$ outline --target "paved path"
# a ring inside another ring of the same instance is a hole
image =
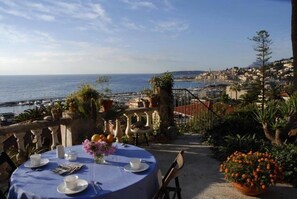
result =
[[[185,199],[253,199],[257,198],[270,199],[297,199],[297,188],[293,188],[288,185],[279,185],[272,187],[270,187],[267,192],[257,197],[252,197],[244,196],[232,187],[230,183],[228,183],[223,179],[223,175],[219,171],[219,162],[211,157],[212,154],[209,146],[203,145],[198,135],[189,135],[180,136],[175,140],[167,144],[160,144],[150,143],[150,147],[145,147],[154,155],[159,163],[160,168],[163,174],[165,174],[170,165],[180,150],[185,150],[185,164],[182,170],[179,178],[182,189],[182,198]]]

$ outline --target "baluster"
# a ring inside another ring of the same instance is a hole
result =
[[[114,132],[113,130],[114,135],[116,138],[116,142],[119,142],[121,139],[123,135],[123,133],[120,125],[120,121],[121,120],[117,119],[116,119],[115,123],[116,121],[116,126]]]
[[[130,115],[124,114],[124,115],[127,119],[127,124],[125,132],[125,135],[129,138],[132,133],[131,128],[131,119],[132,115]]]
[[[36,130],[31,130],[31,132],[34,136],[33,144],[34,143],[36,143],[36,149],[40,149],[42,147],[41,138],[42,129],[34,129]]]
[[[146,111],[148,112],[144,112],[146,116],[146,125],[145,126],[152,128],[152,113],[154,112],[150,111]]]
[[[24,137],[26,134],[26,132],[17,132],[19,133],[14,133],[14,137],[18,140],[16,140],[18,147],[18,154],[16,156],[17,161],[22,162],[26,160],[25,153],[26,149],[25,148],[24,141]]]
[[[52,143],[51,148],[52,150],[56,148],[56,147],[59,143],[57,133],[58,135],[58,132],[59,126],[52,126],[47,128],[51,131],[52,139]]]
[[[134,114],[137,118],[137,122],[141,121],[141,117],[140,116],[138,113],[134,113]]]

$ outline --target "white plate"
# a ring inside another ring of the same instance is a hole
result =
[[[130,165],[131,164],[127,164],[125,167],[124,165],[124,170],[130,172],[141,172],[147,170],[149,167],[149,165],[145,163],[141,163],[140,166],[140,168],[138,169],[132,169]]]
[[[33,165],[35,166],[31,165],[31,164],[30,160],[26,162],[25,161],[24,167],[31,168],[36,168],[44,166],[49,163],[49,159],[45,158],[41,159],[41,160],[39,165]]]
[[[81,192],[87,188],[88,186],[88,182],[86,180],[82,179],[78,179],[78,186],[73,190],[66,188],[64,182],[60,184],[57,188],[57,190],[59,193],[68,194],[75,194]]]

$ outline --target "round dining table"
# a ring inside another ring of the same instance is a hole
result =
[[[40,199],[83,198],[114,199],[151,199],[158,190],[161,184],[161,173],[158,167],[156,160],[152,154],[144,149],[133,145],[122,145],[118,143],[113,143],[117,151],[113,154],[105,157],[105,163],[101,164],[96,164],[93,157],[85,152],[82,148],[82,145],[77,145],[70,147],[65,147],[65,152],[70,151],[76,151],[77,155],[77,159],[71,162],[63,158],[62,159],[56,158],[56,150],[49,151],[41,154],[44,165],[40,167],[32,169],[27,166],[30,160],[19,166],[14,172],[11,177],[10,188],[8,194],[8,199]],[[77,163],[84,165],[72,175],[76,175],[86,183],[85,187],[80,191],[76,193],[72,193],[64,192],[57,189],[64,186],[63,179],[66,175],[61,175],[53,171],[60,165],[76,164]],[[136,172],[129,170],[129,163],[132,158],[140,158],[145,166],[143,171]]]

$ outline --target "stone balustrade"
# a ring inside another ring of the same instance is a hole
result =
[[[37,150],[41,148],[42,146],[42,139],[41,135],[44,129],[48,129],[51,133],[51,149],[55,149],[58,144],[60,144],[60,143],[57,137],[61,135],[58,130],[60,125],[66,125],[70,123],[72,119],[66,118],[62,118],[61,120],[55,121],[50,121],[44,120],[29,122],[25,122],[14,124],[13,125],[0,127],[0,151],[2,152],[4,149],[4,142],[13,135],[15,137],[19,155],[24,153],[26,151],[25,146],[25,136],[27,132],[31,132],[33,138],[32,143],[34,143]]]
[[[82,126],[92,127],[91,122],[86,119],[73,118],[69,117],[64,117],[59,120],[55,121],[50,121],[44,120],[31,122],[27,122],[19,123],[8,126],[4,126],[0,127],[0,152],[4,150],[4,143],[9,137],[10,139],[13,135],[16,139],[16,143],[18,148],[18,153],[21,154],[26,151],[25,146],[25,136],[29,131],[32,135],[32,141],[35,145],[36,149],[40,149],[42,146],[42,132],[46,129],[50,131],[51,137],[51,142],[50,147],[52,150],[56,148],[56,146],[61,144],[65,146],[70,146],[76,144],[80,144],[73,138],[82,136],[78,133],[83,133],[84,138],[87,136],[86,132],[90,132],[93,134],[94,132],[85,128],[82,128]],[[137,117],[137,121],[140,121],[143,115],[146,119],[146,124],[145,126],[148,131],[152,131],[153,128],[152,119],[157,113],[157,108],[135,108],[131,109],[126,109],[123,114],[126,119],[126,128],[124,132],[121,127],[120,117],[115,119],[114,124],[112,127],[112,132],[115,136],[119,143],[124,133],[128,138],[132,136],[135,132],[131,126],[132,117],[135,116]]]

